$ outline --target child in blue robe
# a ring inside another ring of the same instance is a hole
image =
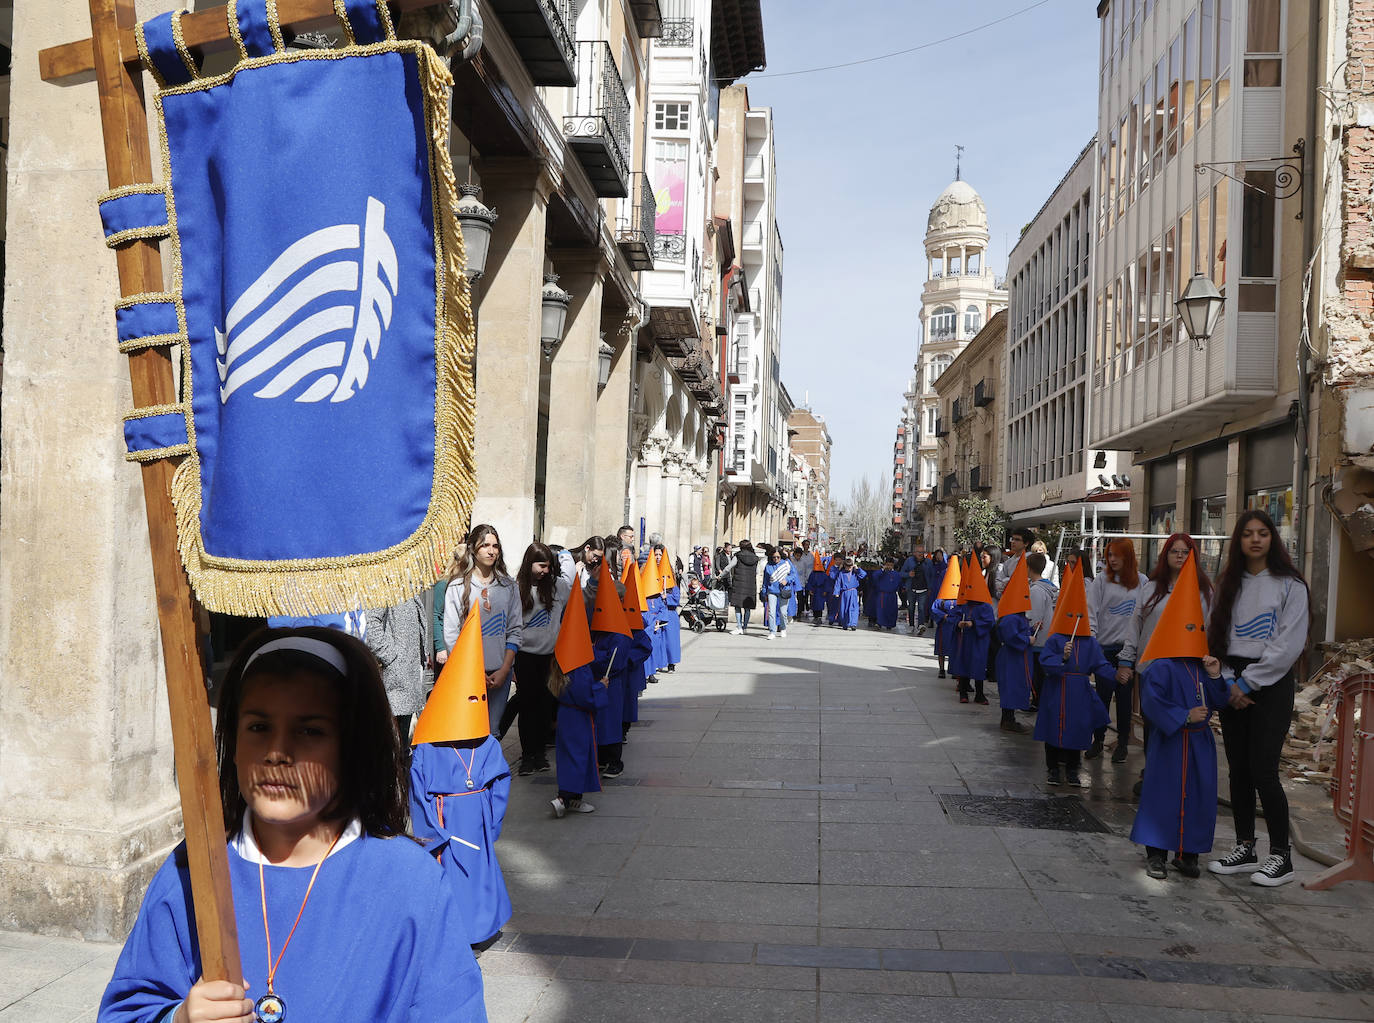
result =
[[[1064,782],[1072,787],[1082,787],[1079,772],[1081,753],[1091,746],[1095,729],[1109,721],[1109,715],[1098,696],[1092,677],[1115,679],[1116,670],[1106,658],[1095,638],[1090,635],[1071,636],[1055,632],[1047,641],[1040,656],[1040,664],[1044,674],[1044,687],[1039,696],[1039,705],[1033,738],[1046,744],[1046,760],[1049,784],[1060,784],[1060,765],[1064,766]]]
[[[1031,651],[1031,625],[1025,613],[1015,613],[1004,616],[998,620],[996,631],[1001,644],[996,655],[996,670],[1000,705],[1004,713],[1003,724],[1005,729],[1008,720],[1005,711],[1030,710],[1032,699],[1031,687],[1034,670]],[[1026,731],[1025,726],[1019,725],[1012,731]]]
[[[984,692],[991,635],[995,624],[995,612],[990,604],[970,599],[961,604],[957,604],[948,617],[953,623],[953,648],[949,661],[949,670],[959,682],[960,703],[968,704],[970,690],[974,691],[974,702],[983,706],[989,702]]]
[[[481,977],[454,904],[455,893],[436,862],[407,837],[404,758],[376,661],[362,642],[331,628],[259,630],[241,646],[223,686],[216,724],[231,892],[244,981],[205,981],[202,974],[185,843],[178,845],[153,878],[97,1011],[99,1023],[149,1023],[174,1019],[253,1017],[255,1000],[265,1014],[280,1009],[296,1020],[363,1020],[396,1023],[420,1019],[486,1021]],[[277,961],[269,965],[269,942]]]
[[[605,705],[597,707],[595,724],[598,747],[598,760],[604,777],[616,777],[623,773],[622,746],[623,738],[622,719],[625,686],[630,670],[631,638],[620,633],[594,631],[592,635],[594,654],[592,669],[596,677],[608,679],[608,691]]]
[[[485,739],[415,745],[412,755],[410,800],[412,832],[438,860],[458,892],[460,912],[471,946],[482,946],[494,939],[511,916],[512,908],[496,853],[511,783],[510,770],[498,740],[489,734]]]
[[[680,598],[680,588],[675,585],[665,591],[662,596],[663,610],[664,662],[663,669],[671,674],[681,660],[681,621],[679,616]]]
[[[862,569],[855,566],[852,559],[847,559],[845,565],[835,573],[834,588],[833,592],[837,603],[836,621],[847,631],[856,631],[858,626],[860,606],[859,599],[859,588],[867,573]]]
[[[819,626],[827,596],[831,588],[832,581],[828,571],[828,560],[815,556],[813,562],[813,567],[806,582],[813,624]]]
[[[1149,718],[1152,728],[1140,800],[1130,840],[1147,847],[1147,868],[1153,877],[1163,876],[1166,851],[1175,850],[1174,866],[1185,876],[1196,878],[1200,873],[1198,854],[1212,851],[1217,812],[1217,758],[1215,741],[1209,722],[1212,711],[1228,706],[1229,689],[1216,659],[1163,657],[1152,660],[1141,678],[1141,712]]]
[[[598,769],[598,737],[596,731],[596,714],[609,704],[609,687],[596,675],[589,664],[576,668],[562,677],[558,700],[555,760],[558,797],[552,801],[555,815],[562,818],[565,811],[590,812],[595,808],[583,798],[585,793],[602,791]]]
[[[898,611],[898,601],[897,594],[904,586],[906,578],[893,569],[894,562],[889,558],[881,571],[873,573],[872,585],[875,607],[874,617],[879,628],[892,629],[896,627]]]

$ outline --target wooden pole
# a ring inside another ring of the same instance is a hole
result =
[[[203,976],[207,979],[240,981],[243,976],[240,964],[216,760],[203,667],[198,650],[194,599],[177,550],[175,518],[169,492],[176,461],[162,460],[142,464],[143,485],[175,755]],[[151,157],[141,68],[120,51],[120,34],[133,29],[136,18],[133,0],[89,0],[93,52],[109,187],[152,181]],[[133,397],[136,407],[177,402],[171,362],[164,350],[146,349],[128,356]],[[124,296],[165,290],[158,243],[143,239],[116,250],[120,289]]]

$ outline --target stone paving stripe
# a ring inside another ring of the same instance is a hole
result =
[[[1063,953],[1010,950],[1005,953],[1010,960],[1016,974],[1039,975],[1054,975],[1069,976],[1078,974],[1078,970],[1071,956]]]
[[[623,959],[628,958],[634,939],[607,937],[581,936],[550,934],[521,934],[509,951],[530,955],[561,956],[575,956],[583,958],[600,958]]]
[[[754,945],[746,942],[652,939],[636,939],[628,956],[633,960],[664,961],[721,964],[749,964],[753,961]]]
[[[880,949],[835,946],[761,945],[757,946],[756,962],[761,965],[839,968],[866,970],[877,970],[881,968]]]
[[[1011,971],[1011,966],[1005,954],[995,951],[927,949],[884,949],[881,956],[883,969],[911,972],[992,973],[1006,973]]]

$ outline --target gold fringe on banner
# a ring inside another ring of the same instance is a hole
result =
[[[462,234],[454,214],[457,192],[450,155],[446,97],[454,82],[442,59],[423,41],[393,40],[339,50],[289,51],[243,61],[234,70],[212,79],[203,79],[165,91],[169,94],[212,88],[243,68],[296,60],[335,59],[386,52],[408,52],[416,54],[431,145],[431,186],[436,246],[435,455],[432,493],[426,517],[413,535],[390,549],[335,558],[266,561],[217,558],[205,552],[200,524],[203,497],[200,460],[194,449],[174,472],[171,497],[176,513],[179,551],[197,598],[209,610],[243,616],[305,615],[394,606],[432,586],[467,526],[476,492],[474,432],[476,404],[474,368],[475,335]],[[171,186],[171,168],[160,94],[157,103],[164,178],[168,183],[174,289],[181,294],[181,253]],[[189,381],[189,350],[182,364]]]

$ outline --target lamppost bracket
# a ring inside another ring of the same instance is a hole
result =
[[[1198,175],[1204,176],[1210,171],[1237,182],[1246,187],[1278,199],[1290,199],[1300,194],[1304,186],[1305,139],[1299,139],[1292,147],[1293,156],[1282,156],[1270,158],[1195,163],[1194,167]],[[1261,164],[1271,165],[1274,172],[1274,184],[1272,192],[1246,180],[1235,170]],[[1302,220],[1304,215],[1300,205],[1294,219]]]

